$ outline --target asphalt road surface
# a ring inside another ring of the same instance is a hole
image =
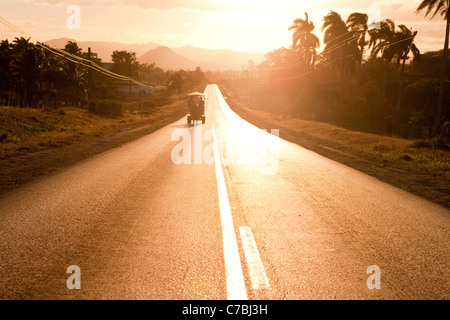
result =
[[[450,299],[450,212],[446,209],[276,137],[277,131],[270,127],[266,133],[245,122],[230,110],[216,85],[206,87],[206,123],[188,126],[184,118],[151,134],[112,150],[87,159],[73,166],[38,179],[0,197],[0,299]]]

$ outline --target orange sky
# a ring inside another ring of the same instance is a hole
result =
[[[66,37],[79,40],[113,41],[127,43],[140,43],[153,42],[172,47],[191,46],[218,49],[228,48],[240,51],[267,52],[283,46],[288,47],[291,42],[291,35],[287,28],[296,17],[303,17],[306,10],[316,26],[316,33],[321,36],[322,17],[331,10],[337,11],[345,18],[352,12],[366,12],[369,5],[375,5],[380,9],[381,19],[390,18],[398,24],[402,23],[419,31],[416,42],[421,52],[442,49],[445,27],[444,22],[439,16],[432,20],[425,18],[423,13],[417,15],[413,12],[421,1],[388,0],[375,1],[355,0],[331,1],[271,0],[110,0],[2,0],[1,16],[43,40]],[[81,10],[81,22],[80,29],[70,30],[66,23],[69,16],[66,11],[68,6],[73,4],[78,5]],[[17,35],[0,24],[0,34],[2,38],[12,38]]]

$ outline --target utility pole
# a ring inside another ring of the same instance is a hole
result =
[[[129,62],[129,78],[130,76],[129,85],[129,98],[131,102],[132,100],[132,88],[131,73],[131,57],[130,55]]]
[[[343,62],[344,64],[343,57],[343,43],[340,47],[340,63],[339,70],[340,68],[339,74],[340,72],[340,104],[341,110],[343,107],[343,87],[344,67]]]
[[[144,100],[144,92],[145,91],[141,90],[141,122],[143,118]]]
[[[89,67],[88,69],[88,81],[87,94],[87,98],[89,104],[89,101],[91,93],[91,71]],[[92,48],[88,47],[88,60],[91,61],[91,49]]]

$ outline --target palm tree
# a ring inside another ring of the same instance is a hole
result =
[[[343,92],[344,72],[344,68],[348,68],[352,65],[351,61],[353,61],[354,54],[358,51],[355,39],[355,35],[349,31],[346,24],[340,15],[334,11],[330,11],[324,18],[324,22],[322,28],[324,32],[324,44],[325,42],[324,55],[333,62],[339,61],[340,96],[341,107],[343,103]]]
[[[380,28],[373,28],[368,31],[370,37],[369,44],[369,48],[372,48],[371,55],[372,57],[376,57],[379,54],[381,54],[382,58],[385,59],[389,58],[390,62],[395,54],[395,50],[392,49],[391,43],[395,42],[395,22],[389,19],[380,22]]]
[[[346,21],[347,26],[350,31],[354,36],[358,46],[360,54],[358,58],[359,68],[359,72],[361,68],[363,57],[365,51],[365,47],[368,45],[368,41],[366,41],[366,35],[368,31],[368,16],[367,14],[355,12],[355,13],[350,14]]]
[[[306,67],[309,70],[313,69],[317,55],[317,50],[320,46],[320,40],[316,35],[312,33],[315,27],[312,21],[309,21],[309,18],[307,12],[305,12],[305,19],[297,18],[293,21],[293,24],[289,27],[289,31],[294,30],[292,38],[293,40],[292,47],[299,52],[300,55],[304,56],[304,59]]]
[[[401,74],[403,74],[406,60],[409,58],[409,53],[413,53],[413,61],[417,61],[420,57],[420,52],[416,45],[415,46],[414,40],[418,32],[408,28],[402,24],[397,27],[401,30],[395,34],[396,41],[398,45],[396,55],[397,59],[396,64],[402,63],[402,67]]]
[[[355,102],[360,91],[359,90],[360,82],[362,70],[362,65],[363,57],[365,52],[365,48],[368,44],[368,41],[366,41],[366,37],[368,30],[368,14],[355,12],[349,15],[346,21],[347,27],[353,35],[354,38],[359,50],[359,54],[356,60],[357,65],[356,88],[354,92]]]
[[[371,58],[375,58],[380,54],[384,65],[383,79],[381,97],[381,103],[384,103],[388,71],[390,62],[393,60],[396,55],[396,48],[394,44],[396,39],[395,32],[395,24],[390,18],[380,22],[380,28],[369,29],[369,33],[370,39],[369,44],[369,48],[372,47]]]
[[[450,0],[423,0],[415,12],[417,13],[425,9],[426,9],[425,17],[433,11],[431,18],[435,17],[438,12],[443,17],[446,22],[445,37],[441,68],[440,83],[438,102],[436,113],[434,133],[439,133],[440,128],[442,119],[442,113],[444,97],[444,93],[446,70],[446,66],[448,58],[449,33],[450,31]]]
[[[331,10],[324,18],[324,22],[322,27],[322,31],[324,31],[324,40],[325,46],[324,53],[330,58],[338,58],[341,62],[345,62],[343,58],[343,54],[352,54],[356,53],[357,49],[356,35],[348,29],[347,25],[339,14]]]
[[[395,65],[398,66],[401,62],[401,72],[400,81],[397,99],[397,106],[399,106],[400,101],[400,97],[403,85],[403,77],[405,64],[407,59],[409,59],[409,53],[413,53],[413,61],[418,61],[420,58],[420,52],[414,43],[415,36],[417,35],[417,31],[413,31],[402,24],[398,26],[400,31],[395,33],[396,43],[396,58]]]

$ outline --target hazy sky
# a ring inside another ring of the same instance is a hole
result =
[[[6,19],[39,38],[45,40],[64,37],[83,40],[111,41],[127,43],[140,43],[153,42],[172,47],[191,46],[218,49],[228,48],[241,51],[267,52],[283,46],[288,47],[291,43],[291,34],[287,29],[296,17],[303,17],[306,10],[316,27],[316,33],[321,37],[322,17],[331,10],[337,11],[346,19],[351,12],[368,12],[369,5],[378,8],[382,19],[388,18],[419,31],[416,42],[421,51],[438,50],[443,47],[445,27],[443,20],[439,15],[432,20],[424,17],[424,13],[415,14],[415,10],[422,0],[387,0],[376,1],[356,0],[326,0],[320,1],[284,0],[99,0],[0,0],[1,6],[0,16]],[[66,24],[69,16],[66,9],[72,4],[80,7],[80,29],[69,29]],[[0,37],[10,39],[18,35],[0,24]]]

